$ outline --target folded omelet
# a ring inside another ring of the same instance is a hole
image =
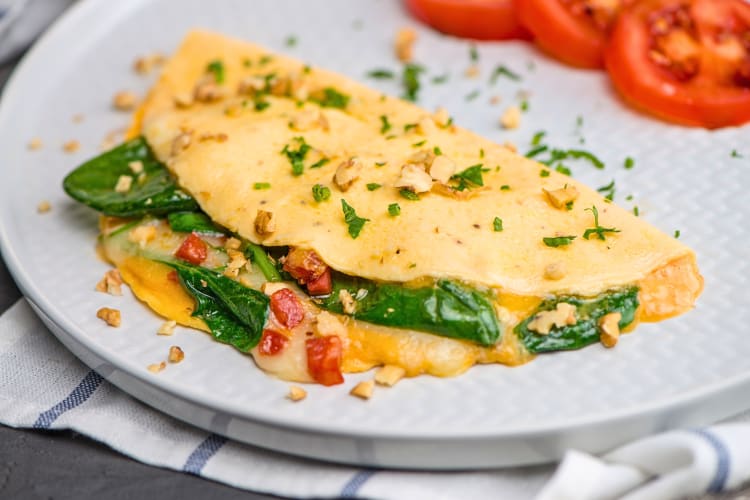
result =
[[[135,140],[80,167],[66,179],[66,191],[104,213],[102,247],[136,295],[165,317],[212,332],[216,338],[253,354],[259,366],[285,379],[338,383],[341,374],[385,364],[406,374],[456,375],[476,363],[520,364],[540,352],[578,348],[599,341],[612,347],[621,332],[641,321],[658,321],[690,310],[704,286],[692,250],[573,179],[453,124],[445,111],[430,112],[332,73],[247,43],[208,32],[192,32],[171,59],[137,115],[130,134]],[[249,332],[247,342],[232,342],[216,310]],[[86,170],[110,168],[95,197],[85,184]],[[231,298],[243,293],[235,285],[258,292],[249,299],[258,314],[253,317]]]

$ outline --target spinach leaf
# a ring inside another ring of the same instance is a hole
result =
[[[380,284],[364,279],[337,274],[333,281],[333,292],[330,296],[314,301],[322,308],[338,313],[343,313],[343,308],[338,296],[341,290],[346,290],[357,299],[357,308],[352,317],[375,324],[423,331],[446,337],[467,340],[486,346],[493,345],[498,341],[501,335],[501,329],[490,298],[474,289],[451,281],[442,280],[430,287],[411,288],[398,284]]]
[[[196,301],[196,308],[193,315],[204,320],[210,329],[213,336],[218,341],[229,344],[243,352],[247,352],[258,344],[262,335],[263,328],[268,316],[270,299],[263,293],[246,287],[218,273],[205,268],[177,261],[162,262],[175,269],[183,286]]]
[[[247,259],[256,265],[260,269],[267,281],[276,282],[282,281],[282,277],[264,248],[246,240],[246,247],[244,252]]]
[[[592,299],[587,299],[571,296],[564,296],[544,301],[534,313],[518,325],[514,331],[530,353],[539,353],[563,350],[575,350],[599,342],[598,320],[607,313],[620,312],[622,316],[618,326],[622,329],[634,320],[636,310],[639,304],[638,299],[638,288],[633,287],[621,290],[608,292]],[[528,329],[528,325],[539,311],[554,310],[559,302],[569,303],[576,306],[577,324],[561,327],[553,327],[548,335],[541,335]]]
[[[64,191],[73,198],[107,215],[126,217],[140,216],[148,214],[161,215],[176,211],[190,211],[198,209],[198,205],[192,197],[177,187],[176,182],[162,163],[158,161],[143,137],[139,137],[123,144],[83,164],[65,177],[63,184]],[[132,185],[127,192],[116,192],[115,188],[120,177],[125,175],[133,177]],[[143,178],[139,181],[129,165],[138,161],[142,167]]]
[[[172,230],[176,232],[195,232],[201,234],[212,234],[219,235],[225,233],[217,227],[205,213],[199,212],[174,212],[168,214],[168,222]]]

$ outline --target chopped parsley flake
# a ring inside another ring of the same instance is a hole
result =
[[[506,191],[511,189],[509,185],[503,185],[499,188],[501,189],[499,190]]]
[[[607,200],[612,201],[614,197],[615,193],[615,182],[613,179],[609,184],[601,187],[597,188],[597,191],[603,194]]]
[[[399,193],[402,197],[411,201],[417,201],[420,199],[419,195],[408,189],[404,188],[399,191]]]
[[[569,176],[573,175],[570,169],[562,164],[558,164],[555,168],[556,171],[565,175]]]
[[[420,141],[416,143],[412,144],[412,147],[419,147],[423,146],[426,142],[426,138],[425,140]]]
[[[416,123],[409,123],[404,125],[404,132],[407,132],[417,127],[418,124]]]
[[[442,84],[447,82],[449,78],[449,74],[445,72],[445,74],[433,77],[431,81],[434,84]]]
[[[426,70],[423,67],[415,64],[405,64],[402,75],[402,83],[404,90],[404,99],[411,101],[416,101],[418,97],[418,93],[421,85],[419,79],[420,74]]]
[[[514,81],[520,81],[521,79],[520,75],[512,71],[504,65],[498,65],[493,71],[490,78],[490,84],[493,85],[497,82],[500,76],[506,77]]]
[[[528,111],[530,106],[528,100],[525,99],[520,102],[520,109],[522,112],[526,112]]]
[[[681,234],[680,230],[675,230],[674,233],[674,238],[677,239],[679,238]]]
[[[293,138],[293,142],[298,144],[297,149],[291,149],[289,144],[285,145],[281,153],[282,154],[286,155],[292,166],[292,174],[295,176],[299,176],[303,174],[304,170],[304,161],[305,157],[312,147],[304,141],[306,140],[300,136]]]
[[[381,115],[380,118],[382,125],[381,124],[380,134],[384,134],[389,131],[392,127],[388,119],[387,115]]]
[[[547,177],[550,175],[550,171],[546,169],[541,169],[539,174],[541,178],[542,177]]]
[[[531,141],[531,145],[536,147],[540,145],[542,140],[546,135],[546,131],[538,131],[533,136]]]
[[[386,69],[374,69],[367,73],[367,77],[375,79],[392,79],[396,76],[393,71]]]
[[[312,164],[309,168],[314,169],[320,168],[330,162],[330,158],[323,158],[318,161]]]
[[[485,152],[483,148],[480,148],[479,153],[479,158],[483,159],[485,155]]]
[[[366,186],[367,190],[370,191],[374,191],[382,187],[382,185],[377,183],[368,183]]]
[[[389,215],[394,217],[400,215],[401,210],[399,204],[397,203],[393,203],[388,205],[388,211]]]
[[[264,190],[269,189],[271,188],[271,184],[266,182],[257,182],[259,183],[254,183],[253,188],[253,189],[258,190]]]
[[[327,87],[323,89],[323,96],[312,100],[321,106],[341,109],[345,109],[349,102],[351,96],[341,93],[332,87]]]
[[[639,208],[638,206],[634,206],[633,209],[633,213],[635,216],[639,216]]]
[[[469,49],[469,53],[471,62],[474,63],[478,62],[479,58],[479,54],[476,46],[472,44]]]
[[[632,169],[634,167],[635,163],[634,159],[631,157],[627,157],[624,161],[624,168],[630,170],[628,169]]]
[[[467,168],[459,173],[453,175],[450,179],[460,181],[456,189],[462,191],[468,188],[472,185],[479,186],[484,186],[482,173],[489,169],[483,169],[483,164],[478,164]]]
[[[546,246],[555,248],[558,247],[570,245],[576,237],[572,235],[570,236],[548,237],[543,237],[543,242]]]
[[[254,109],[259,112],[264,110],[270,106],[270,103],[260,98],[259,98],[254,101]]]
[[[343,215],[348,228],[348,232],[353,239],[357,238],[365,224],[369,219],[359,217],[356,213],[355,209],[351,206],[343,199],[341,199]]]
[[[731,157],[734,158],[743,158],[743,156],[735,149],[733,149],[731,153]]]
[[[286,46],[292,48],[290,47],[294,47],[297,45],[298,41],[297,37],[293,35],[291,35],[286,38],[285,43]]]
[[[329,199],[331,195],[331,190],[327,187],[321,184],[315,184],[312,188],[313,199],[314,198],[316,202],[321,202]]]
[[[526,153],[525,156],[528,158],[533,158],[537,156],[542,153],[546,152],[549,148],[547,145],[540,145],[535,147]]]
[[[433,149],[434,154],[437,156],[443,155],[442,154],[442,150],[437,146],[436,145]]]
[[[225,68],[223,62],[218,59],[213,61],[212,61],[207,65],[206,70],[207,72],[212,74],[216,83],[220,84],[224,83],[225,79]]]
[[[616,233],[621,231],[614,228],[609,228],[603,227],[599,225],[599,214],[596,206],[593,206],[584,210],[591,211],[594,217],[594,228],[586,229],[583,235],[584,240],[585,238],[587,241],[592,234],[596,234],[600,240],[606,240],[605,233]]]
[[[248,58],[244,58],[246,59],[243,59],[242,63],[244,67],[248,68],[252,66],[252,61]]]
[[[263,55],[259,60],[259,65],[265,65],[269,63],[273,60],[273,56],[269,55]]]
[[[375,164],[377,167],[381,167],[387,164],[386,160],[381,162],[375,162]]]
[[[476,89],[465,96],[465,100],[467,101],[471,101],[477,98],[480,94],[480,90],[478,89]]]
[[[497,217],[495,217],[493,221],[493,229],[495,232],[499,232],[503,231],[503,222],[501,218]]]

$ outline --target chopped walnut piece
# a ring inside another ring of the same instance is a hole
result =
[[[447,110],[443,107],[439,107],[433,115],[433,119],[436,125],[444,128],[451,124],[451,118]]]
[[[84,121],[85,117],[84,115],[79,113],[80,114],[77,114],[73,115],[72,120],[73,123],[81,123]]]
[[[396,365],[386,365],[377,370],[374,380],[377,384],[392,387],[404,377],[405,373],[405,369]]]
[[[135,60],[133,64],[133,70],[138,74],[143,75],[147,75],[152,71],[154,67],[161,65],[166,59],[164,55],[156,53],[151,55],[145,56],[140,57]]]
[[[243,95],[247,95],[252,96],[259,92],[263,91],[266,86],[266,82],[265,78],[258,76],[249,76],[242,79],[238,85],[238,94]]]
[[[133,177],[128,175],[120,175],[114,188],[115,192],[122,193],[127,193],[131,189],[133,181]]]
[[[575,315],[576,309],[574,305],[563,302],[559,302],[554,310],[542,311],[536,314],[532,320],[527,325],[528,329],[541,335],[545,335],[549,334],[553,326],[558,328],[570,325],[574,325],[578,322]]]
[[[258,210],[254,224],[256,233],[260,236],[263,237],[267,236],[275,232],[276,228],[276,223],[274,219],[273,213],[268,211],[262,210]]]
[[[306,398],[307,393],[304,389],[300,387],[292,384],[289,388],[289,392],[287,396],[291,401],[297,402],[302,400]]]
[[[341,302],[344,313],[349,314],[354,314],[356,311],[356,302],[353,296],[345,289],[341,289],[339,293],[339,301]]]
[[[319,127],[325,130],[328,128],[328,121],[320,110],[314,109],[308,109],[300,112],[293,116],[290,122],[290,126],[297,131],[308,131]]]
[[[133,161],[128,163],[128,167],[135,175],[143,173],[144,169],[144,166],[142,161]]]
[[[98,310],[96,315],[110,326],[115,327],[119,327],[121,323],[121,315],[120,310],[103,307]]]
[[[400,188],[405,188],[415,193],[422,193],[430,191],[432,188],[432,177],[422,167],[409,163],[402,167],[400,176],[394,184],[395,187]]]
[[[368,380],[367,381],[363,381],[357,384],[350,392],[351,395],[358,397],[362,399],[367,400],[371,398],[373,394],[374,390],[375,380]]]
[[[48,213],[51,209],[51,205],[49,201],[45,200],[42,200],[37,206],[37,212],[41,214]]]
[[[37,137],[32,139],[31,139],[27,146],[29,150],[30,150],[34,151],[39,150],[43,147],[43,143],[41,139]]]
[[[290,288],[286,283],[280,282],[266,282],[261,285],[261,290],[265,295],[270,296],[281,289]]]
[[[429,173],[432,178],[433,179],[443,184],[447,184],[452,176],[456,173],[457,167],[456,163],[446,156],[440,155],[435,158],[429,168]]]
[[[161,324],[158,330],[157,329],[157,334],[163,336],[169,336],[173,335],[175,327],[176,327],[177,323],[175,320],[168,320]]]
[[[71,140],[63,144],[63,150],[67,153],[73,153],[77,152],[80,148],[81,146],[78,140]]]
[[[506,129],[515,129],[519,127],[521,122],[521,112],[518,106],[512,106],[507,108],[501,117],[500,122],[501,126]]]
[[[410,28],[402,28],[397,33],[395,39],[394,46],[396,57],[402,62],[410,62],[413,57],[413,47],[417,37],[416,31]]]
[[[430,166],[436,157],[433,151],[428,149],[424,149],[414,153],[409,157],[408,162],[409,163],[415,164],[426,168]]]
[[[562,279],[566,274],[566,265],[562,262],[558,262],[547,265],[544,270],[544,278],[548,280],[556,281]]]
[[[193,97],[195,101],[208,103],[220,100],[224,97],[225,93],[222,87],[220,86],[212,79],[201,79],[196,85],[193,92]]]
[[[430,117],[425,116],[420,119],[417,125],[416,130],[420,135],[426,136],[433,133],[437,131],[436,125],[434,120]]]
[[[474,64],[470,66],[465,70],[465,76],[468,78],[474,78],[478,77],[480,72],[479,67],[478,65]]]
[[[346,192],[360,176],[360,174],[363,169],[363,163],[356,158],[351,158],[348,160],[343,162],[338,166],[333,179],[335,184],[342,192]]]
[[[192,142],[192,131],[183,131],[176,136],[172,143],[171,152],[172,156],[174,156],[189,148]]]
[[[184,351],[178,346],[171,346],[169,350],[168,359],[169,363],[177,363],[181,362],[184,358]]]
[[[137,243],[141,248],[145,248],[146,244],[153,240],[156,235],[156,227],[149,225],[139,226],[131,230],[128,234],[128,240],[134,243]]]
[[[96,290],[108,294],[118,296],[122,295],[121,286],[123,282],[120,274],[117,269],[111,269],[106,272],[101,280],[96,284]]]
[[[154,373],[158,373],[162,371],[166,368],[167,364],[165,361],[161,361],[163,362],[148,365],[147,368],[150,372]]]
[[[114,95],[112,101],[112,105],[116,110],[121,111],[132,111],[137,106],[138,102],[138,98],[133,92],[129,91],[120,91]]]
[[[567,204],[576,200],[579,196],[579,191],[573,186],[566,185],[562,188],[551,190],[543,189],[543,191],[546,195],[548,200],[553,207],[560,209],[567,209]]]
[[[490,104],[495,105],[499,104],[502,101],[502,97],[498,95],[493,95],[490,99]]]
[[[193,96],[189,93],[185,92],[174,94],[173,99],[174,104],[178,108],[185,109],[190,107],[194,104],[194,100]]]
[[[605,347],[610,348],[614,347],[617,343],[620,335],[619,323],[622,317],[621,312],[614,312],[605,315],[599,319],[600,341]]]
[[[237,250],[229,249],[228,248],[227,253],[230,259],[223,274],[229,277],[236,278],[239,274],[240,271],[248,262],[243,253]]]
[[[233,237],[231,237],[226,240],[224,244],[224,248],[228,250],[239,250],[241,246],[241,240],[238,240],[240,239]]]

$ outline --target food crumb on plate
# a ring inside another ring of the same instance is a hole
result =
[[[77,152],[80,148],[81,146],[79,141],[75,140],[71,140],[66,142],[63,144],[63,150],[67,153],[73,153]]]
[[[42,200],[37,206],[37,212],[41,214],[48,213],[51,209],[52,208],[50,202],[46,200]]]
[[[287,398],[295,402],[300,401],[306,398],[307,393],[304,389],[300,387],[292,384],[289,388],[289,392]]]
[[[121,286],[123,282],[120,274],[117,269],[111,269],[105,273],[102,279],[97,284],[95,288],[98,291],[112,295],[118,296],[122,295]]]
[[[39,150],[43,147],[43,143],[41,139],[37,137],[35,137],[30,140],[28,144],[28,149],[32,151],[36,151]]]
[[[511,106],[507,108],[501,117],[500,122],[501,126],[506,129],[515,129],[519,127],[521,123],[521,112],[518,106]]]
[[[176,327],[177,323],[175,320],[164,321],[157,331],[157,335],[168,336],[173,335],[175,327]]]
[[[166,368],[167,364],[164,360],[161,362],[148,365],[147,368],[150,372],[154,373],[158,373],[162,371]]]
[[[376,371],[374,380],[378,385],[382,385],[390,387],[394,386],[397,383],[405,376],[405,369],[399,366],[393,365],[385,365]]]
[[[407,63],[411,61],[413,57],[413,48],[417,38],[417,32],[411,28],[401,28],[397,33],[395,38],[394,47],[396,56],[401,62],[405,62]]]
[[[373,395],[375,382],[374,380],[368,380],[358,383],[350,392],[350,394],[359,398],[366,400],[370,399]]]
[[[178,346],[171,346],[169,350],[168,359],[169,363],[175,363],[175,364],[180,362],[184,359],[185,355],[183,350]]]
[[[113,97],[112,102],[114,109],[121,111],[132,111],[137,106],[138,102],[138,98],[133,92],[129,91],[121,91],[116,93]]]
[[[115,327],[119,327],[121,323],[121,313],[118,309],[114,309],[106,307],[101,307],[97,312],[96,316],[106,322],[110,326]]]

